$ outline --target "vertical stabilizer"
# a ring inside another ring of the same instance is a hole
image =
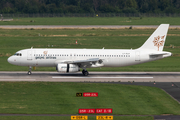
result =
[[[150,50],[163,51],[163,49],[165,42],[167,34],[168,28],[169,28],[169,24],[161,24],[154,32],[147,40],[139,49],[146,49]]]

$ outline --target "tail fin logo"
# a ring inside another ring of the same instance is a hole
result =
[[[154,42],[153,40],[154,46],[157,46],[158,47],[158,51],[159,51],[159,47],[162,46],[163,46],[163,45],[165,41],[164,42],[165,34],[164,36],[160,36],[154,37]]]

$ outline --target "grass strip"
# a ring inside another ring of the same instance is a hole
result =
[[[1,96],[0,101],[0,113],[8,113],[31,114],[78,114],[78,108],[113,108],[113,115],[158,115],[167,114],[180,115],[180,106],[178,102],[174,100],[167,94],[162,90],[158,88],[142,86],[124,85],[118,84],[96,83],[68,83],[34,82],[0,82],[0,92]],[[76,97],[76,92],[98,92],[100,96],[96,97]]]

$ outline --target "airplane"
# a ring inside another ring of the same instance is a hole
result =
[[[170,52],[163,51],[163,49],[165,42],[169,25],[170,24],[161,24],[146,41],[140,48],[134,49],[80,49],[56,49],[38,48],[24,49],[17,52],[13,55],[9,57],[7,61],[10,63],[14,65],[23,66],[28,66],[29,68],[28,75],[31,75],[31,68],[34,67],[56,67],[56,70],[59,72],[69,73],[81,71],[79,70],[82,69],[82,73],[85,77],[89,75],[89,72],[85,69],[87,68],[100,67],[117,67],[128,66],[143,63],[152,61],[160,59],[171,56],[173,54]]]

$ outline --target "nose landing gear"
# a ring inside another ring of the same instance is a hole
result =
[[[29,66],[29,70],[27,74],[29,75],[33,74],[31,72],[31,68],[33,67]]]

